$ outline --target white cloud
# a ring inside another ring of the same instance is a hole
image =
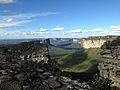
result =
[[[59,12],[44,12],[42,13],[27,14],[22,14],[10,15],[4,16],[0,16],[0,27],[5,27],[3,28],[7,27],[11,27],[20,25],[24,25],[26,23],[31,23],[29,22],[33,21],[34,18],[43,16],[47,16],[51,15],[60,14]]]
[[[8,25],[6,24],[3,25],[2,23],[2,26],[0,24],[0,37],[1,39],[3,36],[6,37],[19,37],[17,38],[21,37],[25,38],[23,37],[31,37],[29,38],[34,37],[40,37],[38,38],[43,37],[43,38],[47,37],[49,38],[53,37],[57,37],[55,38],[60,37],[66,37],[64,38],[69,37],[75,38],[82,37],[92,36],[96,36],[99,35],[97,36],[112,35],[120,35],[120,30],[115,30],[98,28],[89,30],[85,30],[77,29],[73,30],[69,31],[71,30],[62,31],[60,30],[64,30],[64,28],[62,27],[57,27],[59,26],[52,28],[53,30],[52,32],[50,28],[45,29],[47,28],[40,28],[39,30],[39,28],[36,30],[17,30],[19,31],[11,30],[5,30],[3,29],[7,29],[9,28],[4,28],[2,29],[1,27],[3,27],[3,26],[6,27],[10,25],[11,26],[15,26],[13,25],[17,26],[15,25],[20,25],[24,23],[29,23],[27,22],[17,22],[17,23],[11,20],[7,20],[12,22],[8,22]],[[56,31],[60,31],[60,32],[56,32]]]
[[[0,0],[0,3],[3,4],[15,3],[17,1],[15,0]]]
[[[112,31],[108,30],[103,30],[105,31],[100,32],[100,34],[108,34]]]
[[[17,20],[30,19],[36,17],[48,16],[52,15],[61,14],[61,12],[43,12],[39,13],[32,13],[22,14],[18,14],[5,16],[1,16],[0,19],[4,19],[3,20],[10,18],[17,19]]]
[[[66,35],[68,33],[64,32],[63,31],[62,35]]]
[[[95,28],[97,29],[86,30],[82,29],[84,30],[81,29],[71,30],[70,33],[80,33],[93,32],[101,32],[105,30],[101,28]]]
[[[2,10],[1,9],[0,14],[6,13],[10,13],[12,11],[10,10]]]
[[[4,36],[6,33],[6,31],[1,29],[0,30],[0,36]]]
[[[74,33],[71,35],[76,36],[79,34]]]
[[[13,20],[14,19],[10,18],[5,21],[7,22],[12,22]]]
[[[83,32],[101,32],[105,30],[101,28],[97,28],[95,29],[87,30],[83,30]]]
[[[47,30],[48,29],[42,28],[40,28],[40,32],[46,32]]]
[[[111,31],[112,30],[119,31],[120,30],[120,26],[110,26]]]
[[[22,37],[29,36],[38,36],[38,37],[42,35],[50,35],[54,33],[52,32],[47,32],[49,31],[43,32],[42,32],[38,30],[39,31],[27,30],[22,30],[14,31],[16,30],[12,31],[8,30],[0,29],[0,36],[7,36],[5,37],[12,36],[12,37],[19,36],[17,37],[22,36]]]
[[[77,29],[75,30],[71,30],[70,33],[82,33],[82,30],[81,29]]]
[[[61,31],[65,29],[62,27],[57,26],[55,27],[50,30],[57,31]]]
[[[7,22],[0,22],[0,28],[3,28],[16,26],[20,26],[28,23],[32,21],[30,20],[18,21],[9,22],[12,20],[8,20]]]

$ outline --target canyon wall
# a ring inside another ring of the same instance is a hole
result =
[[[83,48],[100,48],[104,43],[105,42],[107,41],[104,39],[96,39],[98,40],[90,39],[83,39],[83,41],[82,39],[80,43]]]
[[[100,48],[104,43],[104,42],[108,41],[112,41],[119,37],[120,36],[95,36],[97,37],[93,36],[95,37],[90,37],[82,39],[79,43],[80,43],[83,48]]]

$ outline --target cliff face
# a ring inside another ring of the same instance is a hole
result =
[[[47,48],[45,44],[41,44],[38,42],[28,42],[24,43],[13,45],[0,46],[0,90],[82,90],[91,90],[91,87],[86,83],[82,83],[76,80],[72,80],[69,78],[62,76],[58,75],[59,71],[56,64],[50,61]]]
[[[116,38],[120,36],[98,36],[96,37],[89,37],[81,40],[80,43],[81,44],[83,48],[100,48],[104,43],[104,42],[108,41],[112,41],[116,39]]]
[[[94,40],[90,39],[85,40],[87,39],[83,39],[81,42],[81,44],[83,48],[100,48],[104,43],[105,42],[107,41],[103,39],[96,40],[92,39]]]
[[[104,43],[104,44],[101,48],[101,55],[103,56],[104,60],[104,62],[99,63],[98,70],[99,68],[100,74],[101,76],[107,78],[109,78],[114,82],[113,85],[114,86],[120,87],[120,39],[110,42],[108,42]]]

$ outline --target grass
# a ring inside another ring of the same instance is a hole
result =
[[[64,48],[65,48],[74,49],[72,50],[76,49],[80,49],[81,47],[81,45],[76,43],[72,43],[72,44],[64,46]]]
[[[77,52],[71,50],[67,50],[60,48],[55,47],[51,47],[50,50],[50,54],[52,58],[52,60],[57,60],[60,65],[62,70],[64,71],[71,72],[90,72],[94,70],[96,70],[97,67],[96,66],[101,60],[102,62],[102,59],[100,55],[100,49],[96,48],[85,49],[84,52],[84,54],[81,53],[81,51],[77,51]],[[82,57],[86,54],[85,53],[87,54],[86,59],[84,56],[84,58]]]
[[[90,49],[86,49],[85,52],[89,55],[87,57],[83,62],[79,63],[78,64],[73,66],[69,68],[63,68],[64,71],[73,72],[86,72],[91,70],[92,68],[92,70],[97,67],[93,67],[97,65],[95,64],[98,64],[102,59],[99,53],[100,53],[100,49],[96,48],[93,49],[93,48]],[[71,60],[71,64],[73,62],[75,62]],[[78,57],[79,57],[79,56],[78,55]]]
[[[82,49],[80,50],[75,52],[64,56],[58,60],[59,61],[57,62],[62,65],[60,66],[64,69],[65,68],[72,68],[70,67],[75,66],[79,63],[82,63],[87,57],[87,53],[83,51],[85,50]],[[58,62],[62,62],[63,63],[60,63]]]
[[[58,60],[60,58],[64,57],[64,56],[74,52],[73,50],[65,50],[65,49],[52,46],[50,47],[49,48],[49,53],[51,57],[52,60]]]

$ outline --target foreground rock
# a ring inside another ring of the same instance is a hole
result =
[[[48,51],[45,45],[38,42],[29,42],[27,43],[23,43],[15,45],[5,46],[0,46],[0,90],[93,90],[86,82],[82,83],[77,80],[72,80],[69,78],[62,76],[59,75],[59,70],[55,64],[49,61],[49,58]]]
[[[118,90],[120,90],[120,41],[120,37],[117,38],[117,39],[111,42],[109,42],[103,43],[105,44],[101,47],[102,51],[101,49],[101,54],[105,60],[104,61],[104,62],[99,63],[98,70],[99,68],[100,74],[102,77],[111,79],[113,83],[112,85],[118,88],[119,88]],[[114,89],[116,90],[118,89]]]

